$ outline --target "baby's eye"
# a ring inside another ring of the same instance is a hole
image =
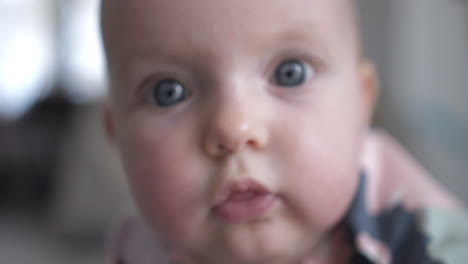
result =
[[[296,60],[288,60],[281,63],[278,67],[275,72],[275,81],[277,85],[289,87],[299,86],[299,85],[303,84],[306,79],[307,71],[306,67],[303,62]]]
[[[187,92],[185,87],[181,83],[176,80],[172,79],[163,79],[154,85],[151,91],[152,100],[160,106],[163,107],[168,107],[175,104],[179,103],[187,98]]]

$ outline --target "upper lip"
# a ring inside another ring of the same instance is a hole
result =
[[[216,195],[215,201],[215,205],[219,205],[227,201],[233,194],[241,192],[254,192],[260,194],[267,194],[272,193],[270,190],[258,182],[254,180],[249,178],[250,179],[245,179],[233,181],[230,181],[222,185],[219,191]]]

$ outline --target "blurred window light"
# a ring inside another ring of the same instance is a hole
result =
[[[53,6],[51,0],[45,0],[41,1],[33,0],[2,0],[0,3],[0,15],[1,19],[0,28],[0,115],[8,119],[13,119],[18,117],[27,110],[36,99],[45,92],[46,88],[51,87],[54,73],[54,60],[53,49],[54,43]]]
[[[46,95],[55,87],[57,81],[71,100],[77,103],[87,102],[99,99],[105,95],[106,91],[105,65],[98,24],[99,0],[0,0],[0,116],[9,119],[14,119],[19,117],[25,112],[40,98]]]
[[[63,0],[60,9],[62,23],[62,27],[59,31],[60,44],[62,49],[62,54],[63,72],[61,72],[65,85],[66,91],[72,101],[79,102],[83,102],[102,97],[106,91],[105,65],[101,42],[98,19],[99,4],[99,0]]]

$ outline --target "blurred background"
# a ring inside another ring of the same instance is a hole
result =
[[[0,0],[0,262],[8,264],[102,263],[105,238],[112,221],[121,209],[131,204],[122,173],[112,148],[105,139],[100,121],[100,107],[106,92],[104,64],[97,24],[98,0]],[[377,65],[380,73],[382,90],[374,125],[384,128],[404,144],[414,156],[447,187],[468,204],[468,44],[468,4],[462,0],[360,0],[362,29],[367,53]]]

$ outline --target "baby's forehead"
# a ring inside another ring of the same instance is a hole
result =
[[[352,9],[355,5],[355,0],[260,0],[238,1],[201,0],[194,1],[192,0],[134,0],[130,1],[126,0],[101,0],[102,4],[103,10],[121,10],[129,12],[141,12],[148,11],[153,12],[173,10],[182,10],[188,12],[203,10],[207,12],[214,10],[223,13],[227,11],[241,8],[246,14],[252,12],[261,15],[260,11],[265,11],[281,7],[282,13],[298,11],[294,9],[299,6],[301,10],[312,8],[320,10],[324,10],[326,6],[333,7],[344,7],[344,9]]]
[[[321,32],[338,34],[351,24],[349,18],[353,16],[350,7],[351,0],[259,0],[237,1],[201,0],[196,1],[190,0],[103,0],[102,7],[102,27],[105,42],[112,40],[112,45],[116,45],[120,42],[146,40],[150,38],[158,38],[165,41],[175,36],[192,37],[186,41],[194,40],[197,36],[201,38],[208,38],[213,37],[212,41],[218,40],[222,37],[238,36],[242,33],[249,32],[260,37],[262,32],[266,33],[278,31],[302,31],[303,34],[312,33],[316,34]]]
[[[110,65],[115,57],[136,56],[145,58],[149,54],[154,55],[155,53],[171,55],[190,60],[190,56],[197,55],[201,57],[208,52],[212,55],[221,55],[226,59],[237,50],[247,51],[256,54],[286,41],[301,41],[309,43],[312,48],[332,50],[340,49],[345,52],[340,46],[347,45],[352,47],[356,34],[350,4],[352,0],[251,0],[247,1],[191,0],[103,0],[102,11],[102,22],[104,42]],[[124,64],[129,60],[121,57],[117,63]]]

